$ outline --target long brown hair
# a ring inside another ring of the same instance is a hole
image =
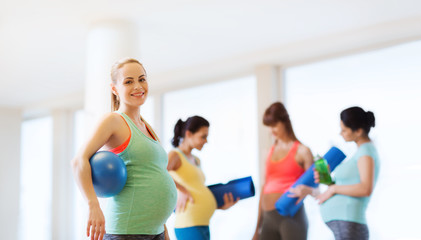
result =
[[[284,105],[280,102],[276,102],[272,104],[265,110],[265,112],[263,118],[263,124],[266,126],[273,126],[277,124],[279,122],[283,123],[285,127],[285,129],[289,137],[296,141],[297,139],[293,130],[289,115]]]
[[[117,76],[118,70],[126,64],[131,63],[136,63],[143,67],[143,65],[137,60],[133,58],[123,58],[114,63],[114,64],[111,69],[111,80],[113,84],[117,84]],[[119,98],[111,91],[111,111],[115,111],[119,109],[120,103]]]

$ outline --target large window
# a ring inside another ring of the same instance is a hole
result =
[[[421,112],[418,105],[421,101],[421,43],[419,41],[385,49],[293,68],[287,70],[286,102],[298,138],[312,149],[313,153],[324,154],[332,145],[336,145],[350,157],[357,147],[351,143],[345,143],[339,135],[339,115],[342,109],[355,105],[374,112],[376,119],[376,127],[369,133],[379,152],[381,165],[379,178],[367,211],[367,216],[371,239],[375,240],[400,239],[413,239],[421,237],[421,231],[419,227],[419,215],[421,211],[421,193],[417,190],[421,181],[421,165],[417,150],[421,133]],[[309,239],[333,239],[332,235],[321,220],[318,206],[310,197],[306,200],[310,225]]]
[[[206,184],[224,183],[237,178],[248,176],[252,176],[256,186],[260,186],[258,182],[257,139],[257,124],[255,80],[252,76],[239,79],[181,90],[165,94],[164,99],[164,115],[163,120],[164,132],[162,142],[168,152],[172,147],[170,143],[173,136],[173,128],[178,119],[185,121],[187,117],[195,115],[204,116],[210,123],[208,142],[201,152],[196,151],[193,153],[201,158],[202,168],[206,177]],[[226,211],[217,210],[211,220],[210,226],[212,239],[248,239],[252,236],[257,217],[258,193],[256,197],[240,201],[237,205]],[[173,234],[172,217],[168,224],[171,234]]]
[[[22,152],[20,178],[21,183],[20,218],[19,234],[21,240],[27,240],[34,239],[34,235],[38,239],[51,239],[51,223],[52,177],[52,117],[45,117],[24,121],[22,125]]]

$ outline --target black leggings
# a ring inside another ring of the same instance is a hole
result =
[[[356,239],[361,240],[368,240],[369,238],[369,234],[367,225],[353,222],[345,221],[335,220],[326,223],[333,233],[334,234],[335,240],[352,240]]]
[[[308,223],[304,207],[302,207],[296,214],[294,217],[286,217],[281,215],[275,210],[263,212],[263,219],[260,237],[259,239],[264,240],[307,240],[307,235]]]
[[[165,240],[165,232],[162,233],[157,235],[129,235],[111,234],[105,234],[103,240]]]

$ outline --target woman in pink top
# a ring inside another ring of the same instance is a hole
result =
[[[275,140],[266,160],[266,171],[265,182],[260,197],[257,224],[253,240],[261,239],[266,240],[305,240],[307,237],[307,230],[308,224],[304,208],[301,208],[294,217],[289,217],[281,216],[275,208],[275,203],[294,183],[313,163],[313,156],[309,148],[299,142],[294,133],[288,113],[283,104],[279,102],[275,102],[265,111],[263,119],[264,125],[270,128]],[[299,201],[307,195],[311,193],[309,188],[299,186],[292,191],[295,197],[299,197]]]

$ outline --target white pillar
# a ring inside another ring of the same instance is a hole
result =
[[[73,222],[74,208],[73,202],[74,196],[73,179],[69,161],[73,158],[73,148],[74,122],[73,111],[69,110],[52,110],[53,126],[53,146],[52,177],[52,239],[69,240],[76,239],[74,233],[72,226]]]
[[[21,109],[4,108],[0,108],[0,149],[1,153],[0,162],[0,224],[1,239],[18,239],[18,227],[20,195],[20,168],[21,135],[22,113]]]
[[[284,102],[284,85],[283,70],[279,66],[269,65],[264,65],[256,67],[255,71],[257,82],[257,97],[258,129],[258,143],[259,169],[260,183],[263,184],[264,182],[264,178],[265,164],[266,156],[270,147],[273,142],[268,128],[263,125],[262,121],[264,112],[267,108],[271,104],[276,101]]]
[[[154,101],[154,121],[155,122],[151,123],[154,129],[154,130],[160,139],[162,140],[163,134],[163,130],[164,128],[162,118],[163,120],[163,95],[162,93],[158,93],[158,94],[153,95]]]
[[[111,91],[110,87],[111,79],[110,75],[112,65],[118,60],[125,57],[135,58],[142,62],[139,58],[139,53],[138,30],[136,24],[127,21],[119,20],[110,20],[95,23],[92,27],[88,35],[87,42],[87,51],[85,91],[84,103],[85,125],[85,134],[88,135],[93,132],[93,127],[97,124],[99,119],[106,113],[111,111]],[[85,229],[87,219],[80,219],[80,224],[84,227],[77,226],[76,229]],[[102,208],[104,209],[106,203],[106,199],[99,199]]]
[[[113,64],[118,60],[124,57],[129,57],[138,58],[138,31],[136,25],[130,22],[117,20],[105,21],[96,23],[90,31],[88,36],[87,49],[87,62],[86,69],[87,77],[85,87],[85,104],[84,108],[87,119],[86,128],[87,132],[91,132],[93,126],[103,114],[110,112],[111,108],[110,71]]]

